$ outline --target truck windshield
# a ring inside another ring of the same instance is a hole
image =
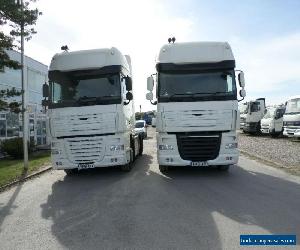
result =
[[[55,71],[49,72],[49,79],[51,91],[51,103],[50,108],[62,107],[95,105],[106,104],[117,104],[121,103],[120,74],[116,73],[110,74],[100,74],[95,70],[85,70],[83,71],[75,71],[67,72]]]
[[[297,99],[292,99],[287,102],[285,114],[299,114],[300,112],[300,98],[295,98]]]
[[[195,73],[185,72],[176,73],[170,72],[166,73],[162,72],[158,74],[158,98],[160,102],[184,101],[215,100],[236,100],[236,87],[234,74],[234,70],[224,70],[226,71],[221,71],[199,72]]]
[[[256,112],[260,111],[261,107],[260,109],[260,102],[251,102],[250,105],[250,112]]]
[[[143,128],[144,126],[144,122],[137,122],[136,121],[135,128]]]
[[[266,113],[263,118],[273,118],[275,115],[276,108],[268,108]]]
[[[244,104],[240,105],[240,109],[239,107],[240,111],[240,114],[247,114],[248,110],[248,103],[242,103]]]

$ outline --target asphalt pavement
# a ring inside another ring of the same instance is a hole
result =
[[[160,173],[156,159],[156,151],[155,132],[151,127],[148,132],[148,139],[144,141],[144,155],[137,159],[131,172],[125,173],[113,168],[109,168],[84,171],[74,176],[66,176],[63,171],[51,171],[0,194],[0,249],[215,249],[241,249],[239,242],[240,234],[297,234],[297,246],[286,248],[275,247],[278,249],[300,249],[300,178],[241,156],[239,163],[227,172],[221,172],[215,169],[190,168],[186,167],[177,168],[164,175]],[[261,247],[258,249],[274,249],[274,247]],[[244,249],[257,249],[252,246]]]

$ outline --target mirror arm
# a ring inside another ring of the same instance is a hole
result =
[[[157,105],[157,101],[154,101],[154,103],[151,99],[150,102],[152,105]]]
[[[125,100],[123,103],[125,106],[129,104],[130,103],[130,99],[129,101],[126,102]]]
[[[240,100],[237,101],[240,102],[244,100],[246,98],[244,97]]]

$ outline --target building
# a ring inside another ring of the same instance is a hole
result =
[[[25,55],[24,68],[25,66],[24,83],[27,87],[27,107],[29,119],[29,135],[30,141],[35,143],[35,145],[47,145],[48,143],[46,133],[46,117],[41,104],[43,98],[42,95],[42,86],[47,80],[48,67],[45,65]],[[0,141],[9,138],[22,136],[22,118],[21,114],[12,113],[7,111],[0,111]],[[21,89],[21,70],[16,70],[8,68],[4,68],[4,73],[0,72],[0,89],[10,89],[14,87],[20,91]],[[14,51],[8,51],[10,58],[17,61],[21,62],[21,53]],[[21,96],[19,96],[10,98],[10,101],[21,101]]]

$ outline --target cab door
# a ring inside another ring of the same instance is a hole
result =
[[[283,119],[284,109],[277,109],[275,113],[274,122],[275,131],[276,133],[280,133],[282,131],[283,127]]]

